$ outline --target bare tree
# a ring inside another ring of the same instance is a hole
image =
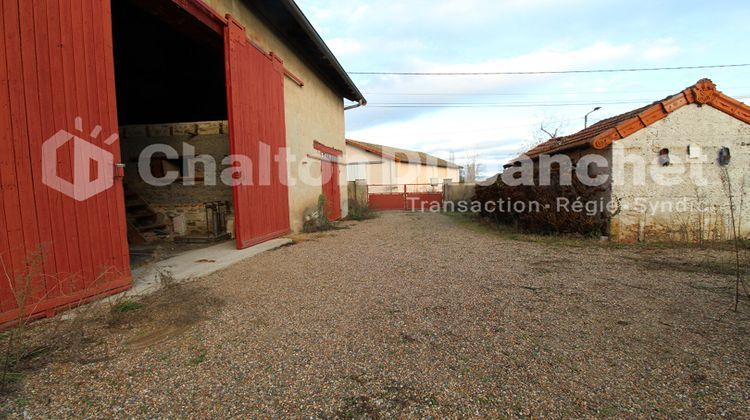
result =
[[[539,127],[531,131],[531,140],[524,144],[522,153],[523,153],[540,144],[560,136],[567,130],[566,121],[559,119],[553,119],[546,117],[540,121]]]
[[[464,183],[475,183],[481,170],[482,164],[478,162],[478,154],[474,153],[468,157],[467,162],[464,167]]]
[[[546,129],[545,130],[544,124],[543,122],[540,126],[540,131],[549,136],[550,139],[554,139],[554,138],[558,137],[559,127],[558,128],[554,128],[554,132],[551,132]]]

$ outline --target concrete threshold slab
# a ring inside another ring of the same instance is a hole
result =
[[[236,250],[236,242],[229,241],[205,248],[189,251],[173,257],[133,270],[133,287],[125,293],[129,296],[139,296],[149,294],[161,289],[164,285],[163,277],[172,282],[181,283],[204,277],[229,267],[237,263],[267,251],[273,250],[292,243],[291,239],[282,238],[272,240],[241,250]]]
[[[63,313],[61,317],[65,320],[76,318],[79,314],[84,312],[83,308],[115,303],[127,298],[151,294],[165,287],[168,283],[163,280],[163,276],[167,276],[168,282],[177,283],[185,283],[214,273],[244,260],[268,251],[293,243],[293,239],[281,238],[268,241],[258,245],[242,250],[236,250],[236,242],[230,241],[205,248],[189,251],[167,259],[132,270],[133,280],[133,287],[127,291],[98,300]]]

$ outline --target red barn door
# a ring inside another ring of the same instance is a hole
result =
[[[0,324],[18,320],[22,308],[25,316],[52,314],[56,308],[80,303],[96,296],[128,288],[131,282],[121,179],[115,176],[115,165],[120,159],[115,93],[110,0],[91,0],[69,3],[56,0],[1,0],[0,10]]]
[[[265,54],[250,42],[242,25],[230,17],[225,33],[225,48],[227,79],[227,88],[231,154],[236,157],[233,189],[237,246],[241,249],[284,235],[290,230],[287,180],[283,64],[276,56]]]
[[[328,160],[324,159],[322,162],[323,192],[326,199],[326,206],[325,210],[328,220],[337,220],[341,218],[341,201],[339,181],[339,166],[337,162],[333,160]]]
[[[341,194],[339,181],[340,177],[339,160],[343,155],[342,151],[325,145],[315,140],[313,147],[321,153],[322,192],[326,199],[325,214],[328,220],[337,220],[341,218]]]

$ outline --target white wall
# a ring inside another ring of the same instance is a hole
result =
[[[366,179],[369,185],[384,184],[430,184],[432,179],[438,179],[441,184],[446,178],[458,183],[460,177],[458,169],[440,167],[433,165],[412,164],[390,160],[347,144],[346,149],[346,156],[348,180]]]
[[[346,144],[345,153],[345,159],[347,166],[348,181],[354,181],[358,179],[366,179],[369,185],[380,184],[394,184],[395,180],[393,176],[393,172],[394,162],[377,155]]]

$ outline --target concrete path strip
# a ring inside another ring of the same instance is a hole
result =
[[[167,259],[133,270],[133,287],[125,293],[129,296],[140,296],[152,293],[162,288],[164,284],[161,276],[166,276],[170,281],[181,283],[197,279],[227,268],[239,262],[268,251],[273,250],[292,243],[292,239],[284,238],[278,238],[241,250],[237,250],[234,241],[229,241],[206,248],[189,251],[171,258]]]

